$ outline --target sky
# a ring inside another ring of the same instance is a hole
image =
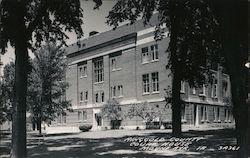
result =
[[[112,8],[115,3],[115,0],[103,0],[103,3],[99,10],[93,10],[95,3],[91,0],[80,0],[81,2],[81,8],[82,6],[84,12],[83,13],[84,17],[83,18],[84,25],[83,23],[82,27],[84,34],[83,38],[87,38],[89,33],[89,32],[93,31],[104,32],[111,29],[113,28],[111,27],[106,24],[105,23],[107,19],[105,17],[109,16],[108,15],[108,13]],[[9,46],[5,55],[1,56],[1,59],[4,65],[10,62],[15,60],[14,54],[14,50],[13,48]],[[76,35],[73,33],[68,33],[69,39],[65,42],[69,45],[76,42],[77,40]],[[29,53],[31,57],[32,57],[32,53]]]

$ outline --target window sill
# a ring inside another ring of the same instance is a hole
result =
[[[182,119],[181,122],[183,123],[187,123],[187,120],[186,119]]]
[[[157,60],[153,60],[140,63],[142,64],[147,64],[157,62],[160,60],[158,59]]]
[[[87,78],[87,75],[83,76],[80,76],[80,79]]]
[[[159,94],[161,92],[157,91],[153,91],[152,94]]]
[[[147,93],[143,93],[142,95],[150,95],[150,93],[148,91]]]
[[[103,84],[105,82],[103,81],[99,82],[95,82],[94,85]]]
[[[118,68],[116,69],[112,69],[112,72],[118,71],[122,70],[122,68]]]
[[[184,93],[186,92],[181,90],[180,93],[182,94],[186,94]]]

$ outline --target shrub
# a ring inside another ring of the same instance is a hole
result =
[[[160,125],[159,122],[147,122],[146,125],[146,129],[160,129]]]
[[[165,129],[172,129],[172,122],[170,121],[168,122],[163,122],[162,124],[164,125]]]
[[[84,132],[89,131],[92,127],[92,125],[88,124],[84,125],[80,125],[79,128],[82,132]]]

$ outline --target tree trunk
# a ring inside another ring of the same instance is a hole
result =
[[[221,26],[222,36],[222,43],[224,56],[226,60],[227,69],[229,73],[231,85],[231,90],[233,106],[233,111],[235,119],[236,124],[237,142],[240,147],[239,158],[247,158],[248,153],[247,149],[247,116],[248,108],[246,102],[247,95],[246,88],[247,73],[246,69],[245,64],[247,60],[247,27],[247,10],[248,2],[241,0],[227,0],[226,3],[214,1],[213,3],[217,10],[216,12]]]
[[[27,71],[28,53],[23,39],[20,39],[20,41],[17,41],[15,47],[15,53],[16,57],[15,66],[15,95],[14,108],[13,106],[14,111],[13,115],[12,140],[12,157],[15,158],[22,158],[26,157],[26,101],[27,81]]]
[[[37,130],[39,130],[39,135],[43,134],[42,133],[41,121],[41,117],[39,116],[37,120]]]
[[[26,103],[27,81],[27,74],[28,58],[27,43],[26,43],[24,18],[23,7],[23,2],[17,1],[15,1],[13,7],[14,7],[10,15],[11,17],[12,22],[16,25],[15,30],[13,30],[15,35],[14,39],[15,49],[15,72],[14,95],[13,114],[12,133],[12,142],[11,157],[14,158],[26,158]]]
[[[180,93],[181,83],[180,76],[179,72],[173,72],[172,90],[172,135],[176,137],[180,137],[181,135],[181,110]]]

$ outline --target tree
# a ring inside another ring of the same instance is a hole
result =
[[[123,119],[123,115],[120,104],[117,100],[113,99],[110,99],[102,106],[100,115],[104,118],[106,118],[111,121],[111,128],[113,129],[115,128],[115,124],[117,124],[117,122]]]
[[[69,109],[70,101],[67,101],[65,95],[66,89],[68,86],[65,75],[66,69],[66,64],[65,51],[61,47],[61,45],[58,46],[54,43],[47,42],[46,44],[42,46],[39,50],[35,51],[35,57],[32,64],[33,70],[29,76],[28,91],[28,100],[29,110],[34,118],[37,122],[38,130],[41,135],[41,122],[46,121],[48,122],[54,120],[56,114],[60,114],[64,113],[64,110]]]
[[[0,47],[3,53],[5,52],[8,42],[15,48],[15,90],[13,112],[12,144],[11,157],[20,158],[26,157],[26,103],[27,83],[28,59],[28,49],[31,49],[33,45],[39,46],[45,38],[54,41],[58,40],[63,42],[66,37],[65,31],[74,31],[79,37],[83,34],[81,26],[82,24],[82,11],[79,0],[11,0],[13,1],[6,0],[2,0],[0,4]]]
[[[12,108],[13,104],[14,85],[14,76],[15,72],[14,67],[15,67],[13,62],[8,63],[10,64],[5,65],[3,72],[4,72],[4,76],[0,82],[1,88],[1,94],[0,92],[1,98],[1,109],[0,111],[2,112],[1,116],[3,117],[2,119],[2,123],[5,121],[13,119],[11,117]]]
[[[160,113],[159,109],[152,106],[150,106],[148,102],[144,102],[140,104],[134,104],[131,106],[126,114],[126,118],[127,117],[131,119],[135,117],[138,117],[142,119],[145,123],[149,123],[153,121],[155,119],[159,117],[160,117],[161,113]]]
[[[226,66],[230,77],[231,89],[233,108],[234,118],[235,116],[237,138],[237,142],[240,146],[240,153],[239,157],[246,158],[248,157],[248,138],[247,140],[248,132],[247,133],[248,126],[248,108],[246,103],[247,95],[246,82],[247,84],[247,69],[245,65],[248,59],[248,22],[248,1],[244,0],[237,0],[219,1],[210,1],[211,8],[213,9],[217,19],[218,19],[220,30],[220,35],[221,39],[222,49],[221,55],[225,58]]]
[[[171,70],[172,80],[172,124],[173,128],[172,133],[176,136],[181,136],[181,100],[180,95],[181,81],[187,81],[192,86],[201,86],[206,80],[207,73],[209,76],[211,65],[211,61],[218,61],[217,52],[219,46],[214,36],[217,32],[217,23],[210,8],[205,0],[184,0],[180,1],[172,0],[119,0],[108,14],[108,24],[112,25],[116,28],[120,22],[128,20],[133,23],[140,17],[142,16],[145,25],[149,23],[154,11],[158,11],[158,16],[159,22],[156,27],[155,38],[156,40],[162,38],[162,32],[164,32],[164,26],[166,26],[170,33],[170,42],[167,50],[169,53],[169,61],[166,61],[167,67]]]

